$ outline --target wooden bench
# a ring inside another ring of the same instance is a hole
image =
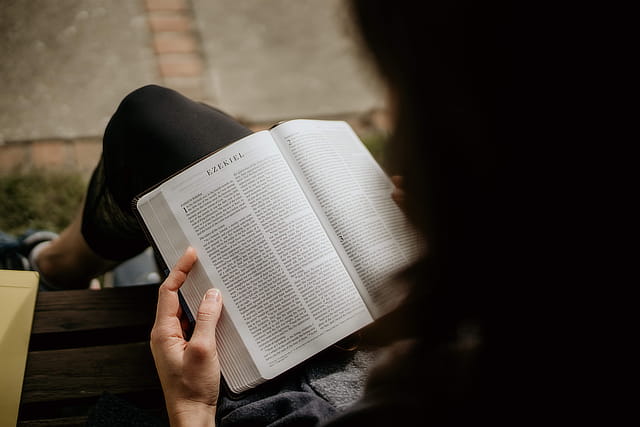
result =
[[[92,408],[105,392],[118,396],[153,415],[162,418],[166,417],[162,393],[149,346],[149,335],[154,321],[157,298],[157,285],[104,289],[100,291],[81,290],[39,293],[36,305],[21,399],[18,426],[84,425]]]

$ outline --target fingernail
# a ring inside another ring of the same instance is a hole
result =
[[[206,291],[204,299],[209,299],[214,298],[212,299],[219,300],[220,298],[220,291],[217,289],[213,288]]]

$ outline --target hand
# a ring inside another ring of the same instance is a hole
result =
[[[403,177],[396,175],[391,177],[391,179],[395,187],[391,195],[392,198],[403,211],[405,207],[405,193],[403,187]]]
[[[219,391],[220,370],[216,347],[215,333],[222,306],[221,295],[217,289],[209,289],[201,302],[196,319],[196,324],[190,340],[186,340],[181,308],[177,292],[195,263],[197,258],[193,248],[188,248],[159,289],[156,318],[151,334],[151,349],[164,393],[171,425],[214,425],[216,407]]]

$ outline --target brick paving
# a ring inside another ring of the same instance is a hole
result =
[[[0,175],[17,173],[21,174],[36,170],[63,172],[76,172],[82,175],[85,179],[89,178],[101,154],[101,138],[94,138],[69,139],[61,140],[45,140],[10,142],[0,145]]]
[[[205,68],[200,42],[189,0],[145,0],[145,6],[148,16],[149,27],[152,35],[152,42],[158,65],[159,74],[165,86],[173,88],[191,98],[200,99],[204,98],[203,85],[203,75]]]
[[[186,95],[198,100],[206,98],[204,91],[206,66],[200,34],[198,33],[190,0],[141,0],[144,4],[153,52],[155,56],[160,83],[177,90]],[[12,173],[24,173],[32,170],[75,171],[88,178],[99,158],[101,150],[101,136],[64,139],[54,137],[46,139],[19,141],[0,141],[0,175]],[[359,135],[380,132],[387,132],[390,126],[387,112],[382,107],[364,113],[344,114],[338,116],[318,118],[339,119],[348,121]],[[272,123],[249,122],[245,120],[245,124],[254,130],[260,130],[269,127]]]

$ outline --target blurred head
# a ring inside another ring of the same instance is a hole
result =
[[[440,1],[418,2],[412,1],[352,0],[353,12],[364,43],[392,94],[395,126],[387,156],[392,173],[404,175],[406,184],[408,216],[426,236],[431,247],[446,243],[447,225],[481,209],[484,190],[488,191],[496,163],[496,110],[501,90],[507,79],[506,57],[501,45],[500,10],[483,2],[461,1]]]
[[[508,80],[509,73],[502,17],[506,13],[491,2],[455,1],[412,1],[352,0],[354,20],[359,28],[363,42],[392,94],[395,122],[392,137],[387,147],[390,172],[404,176],[407,215],[426,239],[430,265],[437,265],[438,279],[429,281],[434,285],[440,280],[447,283],[445,294],[461,296],[475,294],[494,254],[490,248],[496,223],[496,190],[499,158],[498,141],[498,113]]]

